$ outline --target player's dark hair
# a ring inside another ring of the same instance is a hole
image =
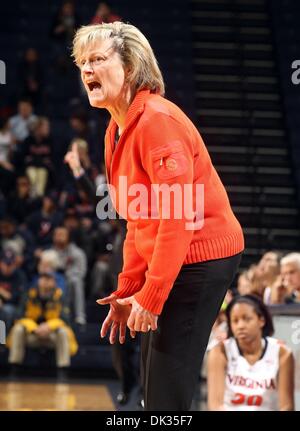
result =
[[[263,303],[259,297],[252,295],[241,295],[243,296],[238,296],[233,299],[229,304],[226,309],[226,315],[228,323],[228,337],[233,337],[233,333],[231,327],[230,318],[231,312],[235,304],[246,304],[251,306],[259,317],[264,317],[265,323],[262,329],[262,333],[263,337],[270,336],[274,334],[274,328],[272,318],[268,309],[264,303]]]

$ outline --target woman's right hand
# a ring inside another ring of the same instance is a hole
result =
[[[67,152],[64,158],[64,162],[68,164],[74,175],[75,176],[79,174],[82,168],[80,161],[79,154],[78,150],[77,143],[73,143],[70,151]]]
[[[116,295],[112,294],[111,295],[102,299],[98,299],[96,302],[101,305],[110,305],[110,309],[107,316],[102,325],[100,334],[103,339],[111,327],[110,332],[109,340],[111,344],[115,343],[118,330],[119,330],[119,341],[122,345],[125,341],[127,323],[131,310],[131,305],[120,305],[116,300],[118,299]],[[132,338],[136,337],[135,336],[135,331],[129,331]]]

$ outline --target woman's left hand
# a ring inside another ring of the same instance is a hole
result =
[[[127,321],[127,325],[130,330],[133,331],[148,332],[150,329],[154,331],[157,327],[158,316],[145,309],[135,300],[134,296],[122,299],[117,299],[117,302],[122,305],[131,305],[131,312]]]

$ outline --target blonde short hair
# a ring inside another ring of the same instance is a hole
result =
[[[164,81],[155,56],[151,47],[147,39],[135,26],[119,22],[112,23],[94,24],[81,27],[75,34],[73,42],[73,50],[72,55],[77,65],[86,48],[97,42],[110,39],[112,40],[114,49],[118,52],[124,65],[128,70],[127,80],[134,90],[137,91],[144,89],[148,89],[152,92],[163,96],[165,92]]]
[[[295,264],[297,267],[299,271],[300,269],[300,253],[296,252],[292,252],[294,253],[290,253],[283,257],[280,262],[281,266],[289,264]]]
[[[48,249],[50,250],[46,250],[42,251],[40,258],[40,261],[46,262],[55,270],[59,267],[60,263],[59,257],[58,253],[54,250]]]

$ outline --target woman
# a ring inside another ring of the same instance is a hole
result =
[[[241,227],[232,212],[226,192],[212,164],[204,144],[196,128],[178,107],[164,98],[164,82],[155,57],[146,37],[132,25],[116,22],[114,23],[86,26],[77,31],[74,39],[73,54],[91,105],[95,107],[107,109],[111,115],[105,139],[105,162],[112,200],[119,214],[127,220],[127,233],[123,249],[123,268],[118,278],[118,288],[109,297],[99,300],[99,304],[110,304],[110,309],[101,329],[102,338],[110,330],[110,342],[114,344],[118,331],[121,344],[125,341],[126,325],[134,338],[136,332],[142,332],[142,376],[146,410],[166,410],[183,411],[189,409],[209,335],[226,292],[233,279],[240,261],[244,243]],[[195,205],[205,188],[204,205]],[[174,192],[163,194],[162,188]],[[179,206],[184,203],[183,211]]]
[[[225,341],[220,343],[211,350],[208,357],[208,405],[210,410],[249,410],[253,411],[266,410],[294,410],[294,405],[293,395],[294,391],[293,383],[294,379],[294,360],[291,351],[283,345],[276,339],[270,337],[273,333],[273,325],[271,317],[266,307],[258,297],[249,295],[238,297],[231,302],[226,310],[229,328],[228,332],[229,338]]]

